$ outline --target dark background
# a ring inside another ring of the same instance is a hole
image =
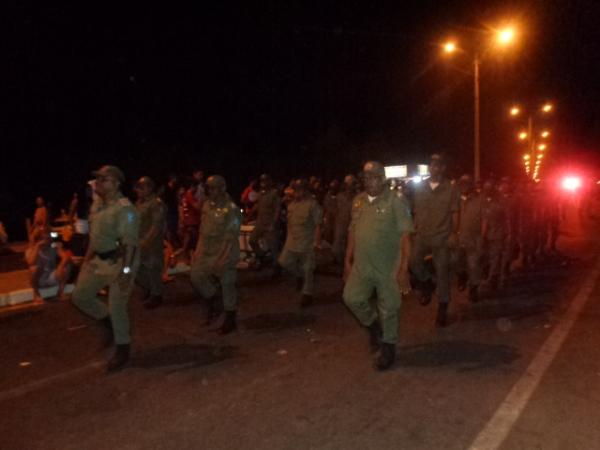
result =
[[[542,173],[567,165],[593,167],[600,130],[600,31],[600,3],[593,0],[492,1],[345,1],[329,2],[255,2],[198,2],[195,10],[172,6],[107,9],[101,3],[93,6],[16,6],[10,9],[4,73],[5,99],[4,147],[0,191],[0,216],[14,236],[22,233],[24,216],[32,213],[34,196],[42,195],[59,207],[67,204],[72,192],[82,187],[92,169],[108,162],[120,166],[130,180],[146,173],[162,181],[168,173],[190,173],[193,166],[225,175],[236,197],[251,176],[267,171],[284,180],[293,175],[319,174],[327,178],[357,171],[364,160],[375,157],[387,164],[426,161],[428,153],[442,149],[452,155],[451,173],[472,171],[473,84],[469,52],[449,60],[440,56],[439,43],[452,34],[464,45],[477,42],[489,28],[511,19],[521,28],[518,47],[504,53],[486,52],[481,69],[483,174],[488,175],[520,174],[522,149],[515,140],[517,124],[507,119],[506,110],[516,100],[533,108],[549,98],[558,106],[551,120],[552,145]]]

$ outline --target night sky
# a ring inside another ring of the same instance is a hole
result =
[[[515,140],[517,124],[506,119],[506,110],[515,100],[535,106],[550,98],[558,107],[550,123],[554,134],[547,167],[564,163],[592,164],[600,135],[600,2],[589,0],[500,1],[343,1],[331,2],[256,2],[198,2],[194,10],[173,6],[108,9],[103,5],[15,7],[10,14],[4,73],[6,122],[4,128],[3,175],[0,187],[0,219],[20,231],[24,213],[32,214],[34,195],[43,195],[60,207],[88,178],[91,170],[107,162],[121,166],[130,180],[146,173],[160,180],[170,173],[188,173],[193,166],[224,174],[236,195],[251,176],[267,171],[284,180],[293,175],[319,174],[327,178],[358,170],[364,159],[377,158],[388,164],[426,161],[427,154],[442,149],[452,157],[451,171],[455,174],[472,170],[473,85],[469,52],[449,60],[440,56],[439,42],[452,35],[465,45],[476,42],[488,28],[514,20],[521,28],[518,47],[505,53],[486,52],[482,63],[481,86],[483,174],[518,174],[521,152]]]

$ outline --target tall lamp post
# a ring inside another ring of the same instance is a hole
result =
[[[476,180],[480,180],[481,170],[480,135],[480,67],[481,61],[480,52],[476,51],[473,58],[474,97],[474,175]],[[508,27],[495,32],[494,40],[497,45],[503,48],[512,44],[515,39],[515,29],[512,27]],[[443,52],[449,55],[453,54],[460,49],[455,41],[447,41],[443,46]]]

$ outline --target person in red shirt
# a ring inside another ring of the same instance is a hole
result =
[[[183,196],[181,201],[182,217],[182,232],[183,236],[182,241],[182,250],[188,262],[191,262],[191,257],[196,247],[199,230],[202,207],[202,203],[198,199],[196,195],[196,191],[198,187],[198,183],[196,181],[192,181],[192,183]]]

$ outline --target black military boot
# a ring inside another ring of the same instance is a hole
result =
[[[369,343],[371,351],[374,352],[378,351],[380,347],[382,335],[382,331],[381,326],[377,318],[371,325],[367,327],[368,332],[369,336]]]
[[[420,304],[424,306],[428,305],[431,302],[433,294],[435,287],[434,283],[430,280],[426,280],[426,281],[421,283],[421,293]]]
[[[219,328],[218,333],[222,335],[228,334],[237,329],[236,316],[237,315],[236,311],[226,311],[225,315],[225,319],[221,327]]]
[[[382,343],[379,353],[375,360],[375,368],[379,371],[383,371],[389,369],[393,365],[395,361],[396,349],[396,344]]]
[[[146,300],[145,300],[143,304],[146,309],[154,309],[158,307],[162,304],[163,298],[162,300],[162,296],[158,295],[152,295]]]
[[[129,361],[130,351],[130,344],[118,344],[116,348],[115,352],[112,358],[108,361],[107,366],[107,372],[114,372],[122,369],[126,366]]]
[[[109,347],[113,344],[114,340],[114,334],[111,320],[110,315],[100,320],[102,334],[101,341],[101,349],[105,349]]]
[[[439,303],[438,308],[436,320],[436,326],[441,328],[447,326],[447,317],[448,303]]]
[[[301,308],[305,308],[309,306],[313,303],[314,299],[311,295],[303,294],[301,298],[300,306]]]
[[[469,288],[468,298],[470,302],[475,303],[479,302],[479,286],[477,285],[470,285]]]

